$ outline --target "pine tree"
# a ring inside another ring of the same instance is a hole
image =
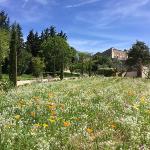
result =
[[[32,49],[34,41],[34,33],[32,29],[29,33],[29,35],[27,37],[26,47],[27,51],[31,53],[32,51]]]
[[[49,30],[50,29],[46,28],[43,33],[43,41],[48,39],[49,35],[50,37],[49,33]]]
[[[50,26],[49,32],[50,30],[50,35],[51,37],[55,37],[57,32],[56,31],[56,27],[52,26]]]
[[[5,11],[1,11],[0,14],[0,28],[3,29],[1,28],[8,30],[9,30],[9,18],[7,14],[6,15]]]
[[[15,22],[12,26],[11,31],[10,43],[10,47],[9,62],[10,66],[9,71],[9,78],[11,82],[12,80],[13,85],[16,86],[17,84],[17,45],[18,43],[17,38],[18,40],[17,33],[17,26]]]
[[[40,37],[38,36],[38,32],[35,33],[35,35],[32,29],[29,33],[28,37],[27,35],[27,40],[26,45],[27,51],[31,53],[33,57],[35,57],[39,56],[40,49],[41,43]],[[43,36],[42,38],[44,38]]]
[[[66,33],[63,33],[62,29],[61,32],[57,34],[59,36],[66,40],[67,40],[67,36]]]
[[[34,36],[34,44],[33,48],[34,46],[32,53],[32,54],[34,57],[38,57],[40,53],[41,45],[40,37],[39,36],[37,31]]]

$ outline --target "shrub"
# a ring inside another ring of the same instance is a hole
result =
[[[113,68],[99,68],[97,72],[98,75],[103,75],[107,77],[114,76],[115,76],[116,72],[117,71]]]
[[[45,65],[44,66],[44,61],[39,57],[36,57],[32,58],[32,70],[33,76],[38,77],[39,77],[42,72],[43,72]]]
[[[0,81],[0,91],[7,91],[12,88],[12,83],[10,81],[6,80],[2,81],[4,80]]]

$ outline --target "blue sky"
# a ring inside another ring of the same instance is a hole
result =
[[[23,29],[24,35],[25,36],[27,35],[30,29],[35,29],[35,31],[41,32],[41,30],[51,25],[55,25],[58,31],[62,30],[67,33],[69,39],[68,40],[69,43],[78,50],[83,51],[94,53],[99,51],[103,51],[111,47],[115,47],[121,49],[130,48],[136,40],[140,40],[145,41],[150,46],[150,0],[0,0],[0,10],[6,10],[9,15],[11,22],[16,21],[20,23]]]

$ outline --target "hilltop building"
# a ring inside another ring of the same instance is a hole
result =
[[[127,52],[125,49],[124,51],[120,50],[117,49],[112,47],[112,48],[109,49],[103,52],[102,55],[105,55],[111,57],[112,59],[116,59],[124,61],[125,60],[127,60],[128,56]]]

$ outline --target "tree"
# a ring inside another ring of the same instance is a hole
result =
[[[35,77],[39,77],[42,73],[44,69],[45,65],[44,66],[44,61],[39,57],[33,57],[32,60],[32,66],[33,74]]]
[[[17,46],[16,50],[17,48],[17,71],[18,75],[21,75],[23,71],[23,66],[24,66],[23,61],[24,61],[25,64],[26,62],[24,60],[26,60],[26,56],[27,58],[26,54],[29,55],[26,53],[24,52],[25,46],[23,38],[23,35],[21,26],[18,24],[16,25],[17,39],[17,43],[16,48]]]
[[[9,46],[9,35],[8,31],[7,31],[3,29],[1,30],[0,31],[0,80],[2,77],[2,64],[7,56],[8,56]]]
[[[89,54],[84,52],[79,52],[79,63],[81,75],[83,76],[84,72],[88,70],[89,64]]]
[[[92,74],[92,58],[91,54],[89,54],[88,67],[88,72],[90,78]]]
[[[73,74],[73,70],[74,71],[76,67],[75,68],[77,61],[78,63],[78,58],[76,57],[79,57],[76,49],[72,47],[70,47],[71,54],[70,57],[71,58],[69,64],[69,69],[71,73],[72,74]]]
[[[32,56],[31,53],[29,53],[24,47],[21,51],[21,52],[18,59],[17,58],[18,62],[17,60],[18,64],[17,66],[18,70],[17,68],[18,71],[17,71],[19,75],[21,75],[25,73],[26,73],[29,68],[29,64],[30,66]]]
[[[7,15],[4,11],[1,11],[0,14],[0,80],[2,77],[2,65],[5,59],[8,55],[9,47],[9,19]]]
[[[41,45],[41,41],[40,36],[39,38],[37,31],[34,35],[34,33],[32,29],[29,33],[29,35],[27,37],[26,47],[27,51],[31,53],[33,57],[35,57],[39,56],[40,52]]]
[[[17,84],[17,45],[18,43],[17,38],[18,40],[17,33],[17,27],[16,23],[12,25],[11,32],[10,43],[10,47],[9,62],[10,67],[9,70],[9,76],[11,82],[12,80],[13,85],[16,86]]]
[[[52,26],[50,26],[49,33],[50,31],[49,36],[51,37],[55,37],[57,32],[56,31],[56,27]]]
[[[148,64],[150,61],[150,55],[149,48],[144,42],[138,41],[134,44],[133,44],[132,48],[129,50],[128,54],[128,58],[126,62],[127,66],[131,68],[131,67],[136,69],[138,73],[138,76],[141,77],[142,67],[144,65]]]
[[[61,32],[57,34],[59,36],[66,40],[67,40],[67,36],[66,33],[63,33],[62,29]]]
[[[9,30],[9,18],[7,14],[6,15],[5,11],[1,11],[0,14],[0,28],[3,29]]]
[[[70,52],[71,54],[70,48],[68,44],[63,38],[56,36],[54,37],[50,37],[42,43],[42,48],[45,60],[46,68],[47,71],[53,72],[54,75],[56,70],[57,71],[61,72],[60,73],[60,77],[62,80],[63,76],[64,66],[65,68],[67,64],[70,59]]]

